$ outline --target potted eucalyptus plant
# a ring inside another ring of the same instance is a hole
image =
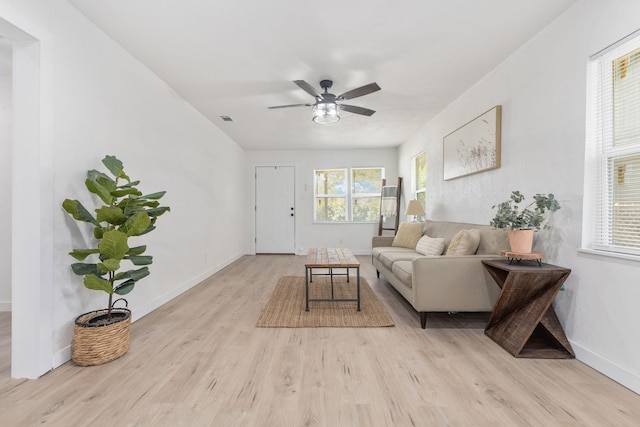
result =
[[[509,199],[492,207],[492,209],[497,208],[494,218],[490,221],[490,225],[498,229],[505,229],[507,230],[512,252],[521,253],[530,253],[532,249],[533,239],[533,233],[543,228],[549,228],[546,215],[550,212],[554,212],[560,208],[560,204],[553,194],[537,194],[533,196],[533,201],[522,206],[521,203],[525,202],[525,196],[519,191],[512,191]]]
[[[108,307],[78,316],[75,321],[72,348],[72,358],[76,364],[84,366],[106,363],[126,353],[129,346],[131,314],[127,307],[115,307],[114,295],[122,296],[132,291],[139,280],[149,275],[149,266],[152,262],[152,256],[145,255],[146,245],[130,246],[130,240],[153,231],[158,217],[171,209],[166,206],[160,206],[159,200],[166,194],[165,190],[144,195],[137,187],[141,181],[132,181],[124,171],[123,163],[115,157],[107,155],[102,162],[112,176],[96,170],[88,170],[85,182],[87,190],[98,197],[103,204],[95,209],[95,216],[77,200],[65,199],[62,205],[64,210],[77,221],[88,223],[92,226],[91,247],[72,250],[69,254],[78,261],[71,265],[73,272],[83,277],[84,286],[90,289],[108,293]]]

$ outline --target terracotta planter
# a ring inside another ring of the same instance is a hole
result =
[[[524,254],[532,252],[533,239],[534,233],[534,229],[527,229],[523,230],[507,230],[509,242],[511,248],[511,252]]]

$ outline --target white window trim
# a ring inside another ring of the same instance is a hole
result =
[[[601,241],[597,230],[601,230],[600,235],[608,236],[610,232],[610,213],[609,209],[610,187],[608,180],[610,159],[627,155],[640,153],[640,142],[614,147],[612,134],[605,133],[605,129],[613,127],[607,123],[613,119],[604,112],[611,110],[607,106],[612,100],[611,83],[613,79],[611,68],[600,63],[610,64],[612,60],[640,48],[640,30],[622,40],[594,55],[590,59],[587,75],[587,121],[585,155],[584,190],[584,215],[582,235],[582,245],[579,252],[609,256],[640,261],[640,249],[628,247],[621,247]]]
[[[426,176],[425,179],[425,187],[421,188],[416,188],[417,174],[416,165],[416,161],[419,156],[424,155],[426,160],[426,150],[422,150],[422,151],[418,153],[412,157],[412,193],[415,199],[418,193],[426,193]]]
[[[313,170],[314,189],[313,200],[313,224],[370,224],[377,223],[378,219],[370,221],[353,221],[352,202],[354,198],[361,198],[376,197],[380,199],[381,194],[364,196],[364,195],[353,196],[352,179],[353,170],[360,169],[381,169],[381,178],[385,179],[385,167],[379,166],[350,166],[348,167],[340,167],[318,168]],[[315,181],[318,171],[323,171],[325,170],[341,170],[345,171],[346,178],[346,182],[348,190],[344,195],[318,196],[315,191]],[[318,197],[345,197],[345,216],[346,220],[340,221],[325,221],[317,220],[317,202]]]

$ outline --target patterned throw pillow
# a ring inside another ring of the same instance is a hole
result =
[[[402,247],[410,249],[415,249],[418,242],[422,236],[423,231],[424,223],[400,223],[398,231],[392,243],[392,246],[397,247]]]
[[[444,238],[434,238],[424,235],[418,242],[416,246],[416,251],[422,255],[433,256],[437,256],[442,254],[445,245]]]
[[[446,255],[470,255],[475,254],[480,242],[480,232],[476,229],[471,229],[467,230],[461,230],[452,239],[447,250]]]

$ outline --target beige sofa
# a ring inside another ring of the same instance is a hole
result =
[[[491,311],[500,293],[499,288],[483,267],[481,260],[490,259],[503,259],[499,252],[510,249],[505,230],[496,230],[487,225],[436,221],[426,221],[422,229],[423,235],[444,239],[443,256],[425,256],[410,248],[393,246],[394,236],[375,236],[372,241],[372,262],[380,278],[381,273],[419,313],[422,329],[426,327],[427,312],[474,312]],[[475,235],[480,237],[477,249],[473,255],[445,255],[452,240],[461,230],[478,230]],[[403,231],[402,224],[398,236]]]

